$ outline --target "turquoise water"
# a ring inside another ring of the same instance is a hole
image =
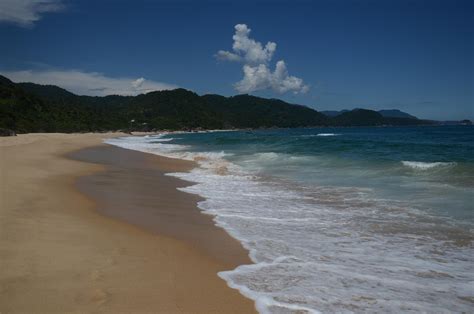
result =
[[[203,213],[213,215],[215,223],[241,242],[249,251],[254,264],[242,266],[219,274],[228,284],[256,302],[257,309],[262,313],[371,312],[428,312],[433,313],[474,312],[474,128],[469,126],[366,128],[330,128],[162,134],[144,137],[130,137],[108,140],[110,144],[159,155],[196,161],[198,166],[190,172],[169,174],[193,183],[182,191],[202,195],[206,199],[198,204]]]

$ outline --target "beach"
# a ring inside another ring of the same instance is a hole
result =
[[[102,144],[103,140],[118,134],[29,134],[0,139],[1,178],[0,221],[0,313],[34,312],[39,313],[70,312],[91,312],[234,313],[255,313],[253,302],[227,286],[217,273],[250,262],[246,252],[239,243],[213,224],[211,216],[201,214],[195,204],[200,198],[175,189],[191,184],[163,174],[172,171],[186,171],[193,167],[193,163],[139,153]]]

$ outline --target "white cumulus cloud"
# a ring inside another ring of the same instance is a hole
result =
[[[217,56],[219,59],[231,61],[244,61],[251,64],[267,63],[271,60],[276,49],[276,43],[269,42],[264,46],[260,43],[248,37],[251,31],[246,24],[237,24],[235,27],[235,33],[233,37],[234,42],[232,46],[234,53],[222,50],[218,51]]]
[[[309,86],[305,84],[302,79],[288,74],[286,65],[283,60],[277,61],[274,72],[270,69],[269,64],[276,50],[277,45],[273,42],[267,42],[265,46],[261,43],[249,37],[251,30],[246,24],[237,24],[235,27],[235,33],[233,37],[233,41],[232,51],[219,50],[215,56],[219,60],[239,62],[243,62],[243,70],[244,76],[242,80],[233,85],[236,90],[243,93],[247,93],[260,90],[271,89],[279,93],[285,93],[289,91],[296,93],[304,93],[309,90]]]
[[[29,27],[42,18],[42,14],[49,12],[55,12],[63,10],[64,6],[61,0],[0,0],[0,22],[4,22],[16,24],[23,27]]]
[[[258,90],[271,89],[279,93],[285,93],[292,90],[295,93],[306,93],[310,87],[304,84],[303,80],[294,76],[290,76],[287,71],[285,62],[281,60],[277,62],[275,70],[273,72],[264,64],[260,64],[256,66],[244,65],[243,68],[244,76],[242,80],[233,85],[236,89],[236,90],[242,93],[247,93]]]
[[[220,50],[219,50],[216,55],[216,58],[221,60],[230,61],[241,61],[242,59],[243,58],[239,55],[228,51]]]
[[[175,85],[143,79],[143,77],[136,79],[126,77],[118,78],[108,77],[100,73],[94,72],[85,72],[77,70],[43,70],[41,71],[27,70],[21,71],[0,71],[0,74],[5,76],[15,82],[31,82],[46,85],[56,85],[74,93],[80,95],[100,96],[113,95],[135,95],[154,91],[174,89],[179,87]]]

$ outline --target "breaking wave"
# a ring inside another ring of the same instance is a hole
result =
[[[409,161],[402,161],[402,164],[412,169],[419,170],[428,170],[436,168],[443,168],[452,167],[456,165],[456,163],[454,162],[429,162]]]

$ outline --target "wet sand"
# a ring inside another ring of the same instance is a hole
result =
[[[196,197],[179,192],[175,188],[186,183],[170,177],[164,177],[163,173],[173,169],[182,170],[193,165],[101,145],[103,138],[115,134],[32,134],[0,139],[0,313],[124,312],[135,313],[251,313],[255,311],[253,302],[227,286],[216,274],[220,270],[229,269],[248,260],[246,252],[222,230],[214,226],[210,217],[200,214],[195,205]],[[92,148],[74,154],[75,160],[64,155],[88,147]]]
[[[98,205],[97,210],[102,214],[131,223],[154,233],[168,236],[181,240],[211,256],[222,265],[222,270],[235,268],[239,265],[251,263],[248,254],[237,240],[231,237],[222,229],[215,226],[210,215],[202,214],[195,204],[203,198],[177,190],[177,188],[193,184],[164,174],[188,171],[197,166],[194,162],[172,159],[150,154],[125,149],[109,145],[102,145],[88,148],[69,154],[70,158],[92,163],[98,163],[105,166],[105,171],[82,177],[77,179],[77,186],[79,190],[96,201]]]

